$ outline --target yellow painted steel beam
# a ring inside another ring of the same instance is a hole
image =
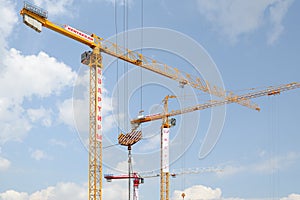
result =
[[[45,27],[72,39],[89,46],[89,47],[94,48],[97,46],[99,46],[99,44],[96,44],[95,41],[91,41],[77,34],[75,30],[73,32],[64,28],[64,27],[59,26],[48,20],[42,17],[35,13],[31,12],[28,10],[24,8],[20,11],[20,13],[22,16],[27,15],[33,18],[38,21]],[[94,34],[93,34],[90,36],[94,39],[99,39],[99,37]]]

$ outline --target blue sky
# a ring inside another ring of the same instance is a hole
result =
[[[298,25],[300,2],[293,0],[240,1],[236,0],[193,0],[184,2],[167,0],[139,1],[104,0],[100,1],[90,0],[33,0],[34,3],[48,10],[49,19],[59,24],[66,24],[98,35],[134,49],[144,48],[143,54],[186,72],[207,78],[211,83],[223,84],[226,90],[244,93],[251,91],[250,89],[299,81],[300,30]],[[46,29],[39,34],[23,24],[19,13],[24,3],[20,1],[0,0],[0,161],[0,200],[14,200],[87,199],[88,154],[86,145],[88,121],[88,68],[80,64],[80,54],[88,49],[86,46]],[[225,169],[222,173],[205,173],[179,176],[171,181],[171,199],[181,199],[182,190],[187,194],[186,199],[246,199],[266,199],[299,200],[300,161],[299,132],[300,94],[298,89],[272,97],[263,97],[252,100],[259,104],[262,110],[257,112],[239,105],[231,105],[176,117],[178,123],[171,131],[171,171],[188,170],[192,168],[214,167]],[[161,101],[165,95],[174,94],[181,97],[170,101],[170,110],[205,102],[210,97],[188,87],[179,88],[177,83],[136,67],[103,55],[105,65],[104,78],[104,125],[105,147],[117,143],[117,136],[120,131],[129,131],[129,120],[137,116],[139,110],[145,110],[145,114],[161,112]],[[134,170],[142,172],[159,169],[159,121],[141,127],[145,138],[133,148]],[[126,173],[127,165],[126,149],[119,146],[104,148],[104,172]],[[222,126],[220,138],[208,155],[200,159],[198,153],[211,124]],[[104,182],[104,199],[127,199],[127,181],[115,181],[108,183]],[[159,197],[159,178],[148,178],[140,187],[140,199],[147,200]],[[151,35],[149,30],[157,30],[162,35]],[[135,30],[125,35],[120,34],[127,30]],[[189,42],[200,48],[195,50]]]

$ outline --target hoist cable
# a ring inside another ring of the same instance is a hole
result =
[[[120,105],[119,92],[120,94],[119,89],[119,60],[117,57],[116,62],[117,67],[116,65],[117,70],[116,74],[117,88],[116,87],[117,93],[117,120],[118,134],[120,131],[120,114],[119,116],[120,110]],[[118,41],[118,30],[117,11],[117,0],[115,0],[114,3],[114,14],[115,20],[114,18],[115,26],[115,42],[117,45]],[[117,54],[117,48],[114,50],[116,51],[115,53]]]

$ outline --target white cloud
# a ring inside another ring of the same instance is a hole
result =
[[[36,160],[38,161],[40,160],[49,158],[49,156],[43,151],[39,149],[35,150],[31,152],[31,157]]]
[[[7,159],[0,156],[0,171],[6,171],[8,168],[9,170],[9,168],[11,164],[11,162]]]
[[[87,188],[88,188],[86,184],[79,185],[75,183],[69,182],[65,183],[59,183],[55,186],[49,187],[45,189],[36,192],[30,195],[30,196],[29,200],[43,200],[62,199],[69,199],[78,200],[87,199]]]
[[[287,168],[295,162],[300,157],[297,153],[291,152],[285,155],[277,156],[275,156],[273,157],[260,163],[258,163],[252,166],[252,169],[257,172],[268,173],[273,173],[279,170],[283,170]]]
[[[224,167],[221,172],[217,172],[217,175],[221,177],[229,176],[234,175],[238,173],[241,173],[247,169],[247,167],[243,166],[228,165]]]
[[[29,120],[23,115],[24,113],[24,109],[20,106],[15,104],[11,104],[11,102],[9,99],[5,99],[0,97],[0,130],[1,128],[0,137],[0,144],[3,144],[9,141],[20,141],[25,137],[27,133],[32,127],[32,126]]]
[[[183,191],[175,190],[172,196],[171,200],[181,200],[182,198],[182,193],[186,194],[185,195],[185,199],[206,200],[261,200],[272,199],[270,198],[254,198],[256,199],[250,198],[230,197],[224,197],[223,198],[221,189],[217,188],[213,189],[213,188],[201,185],[195,185],[189,188],[188,188]],[[291,194],[287,197],[280,198],[280,200],[300,200],[300,195],[298,194]]]
[[[31,121],[35,123],[37,122],[41,122],[44,126],[48,127],[51,126],[52,122],[51,116],[52,112],[50,109],[46,109],[43,107],[38,108],[40,109],[28,109],[27,112],[28,116]]]
[[[63,101],[63,102],[58,105],[59,113],[59,118],[61,121],[62,122],[69,126],[74,127],[74,120],[73,103],[73,99],[71,98],[72,99],[67,99]],[[82,116],[88,116],[88,113],[88,111],[84,111],[83,109],[84,113],[81,113]],[[77,109],[81,108],[79,107],[75,108]],[[88,108],[88,106],[84,108]],[[84,109],[87,110],[89,109]],[[84,115],[85,114],[87,114],[87,115]]]
[[[288,154],[282,155],[273,156],[267,160],[266,156],[267,154],[264,150],[263,153],[262,161],[255,163],[244,165],[228,164],[223,167],[223,171],[217,173],[219,177],[231,176],[236,174],[245,172],[250,173],[267,173],[267,174],[276,172],[280,170],[285,170],[287,169],[300,158],[300,157],[299,153],[292,152],[286,153]],[[261,157],[262,156],[261,152],[259,152],[259,156]]]
[[[282,198],[279,200],[300,200],[300,194],[291,194],[287,197]]]
[[[200,12],[213,26],[217,31],[221,30],[221,33],[226,35],[231,41],[236,42],[239,38],[241,36],[252,33],[264,25],[269,25],[273,28],[268,36],[268,43],[271,44],[275,42],[278,39],[284,28],[283,29],[282,21],[285,15],[293,1],[294,0],[258,0],[248,1],[230,0],[232,1],[224,0],[212,0],[208,1],[204,0],[197,0],[198,8]]]
[[[0,64],[1,68],[0,73],[0,127],[1,131],[0,136],[0,143],[2,144],[8,141],[20,141],[25,137],[27,132],[32,129],[32,123],[36,122],[40,122],[45,126],[51,125],[50,110],[43,108],[37,109],[28,108],[28,110],[24,109],[22,105],[25,99],[29,100],[33,97],[43,98],[54,94],[58,94],[67,86],[71,86],[76,74],[72,72],[71,68],[51,57],[42,51],[37,55],[24,55],[19,51],[13,48],[9,50],[7,46],[6,41],[17,22],[18,17],[16,15],[14,4],[10,1],[0,0],[0,16],[2,20],[0,27],[0,47],[1,57]]]
[[[58,183],[58,184],[54,186],[50,186],[45,189],[40,190],[35,192],[31,194],[9,190],[3,193],[0,193],[0,199],[3,200],[44,200],[69,199],[78,200],[87,199],[87,184],[77,185],[79,184],[68,182],[66,183]]]
[[[110,200],[117,200],[115,199],[122,200],[127,200],[128,198],[128,190],[127,185],[128,181],[116,180],[115,182],[111,183],[107,183],[104,188],[103,191],[103,199]]]
[[[8,141],[20,141],[25,137],[27,132],[31,130],[33,123],[40,123],[45,126],[49,126],[52,124],[51,115],[52,111],[41,107],[37,109],[30,108],[24,109],[22,105],[25,99],[29,100],[34,97],[41,98],[45,98],[54,95],[60,95],[61,91],[67,87],[71,87],[77,74],[69,67],[43,52],[41,52],[37,55],[31,55],[27,56],[23,55],[17,50],[12,48],[8,51],[6,56],[0,63],[2,65],[2,69],[0,72],[0,129],[2,130],[0,134],[0,143],[4,143]]]
[[[87,132],[88,128],[89,105],[89,70],[85,69],[82,75],[80,70],[79,73],[74,83],[75,88],[74,89],[72,98],[67,99],[60,103],[59,103],[58,107],[59,111],[59,118],[61,122],[73,128],[77,128],[78,132]]]
[[[29,98],[33,96],[42,97],[47,97],[53,94],[58,94],[67,86],[72,86],[76,76],[76,72],[75,74],[70,67],[61,62],[58,62],[55,58],[50,56],[43,52],[41,52],[37,55],[32,55],[26,56],[21,54],[21,52],[16,50],[12,48],[8,53],[7,57],[3,61],[4,70],[3,68],[0,75],[1,79],[0,80],[0,95],[9,98],[14,102],[18,103],[22,102],[25,97]]]
[[[88,199],[87,192],[88,188],[88,184],[78,184],[70,182],[62,182],[57,184],[54,186],[50,186],[44,189],[34,192],[30,194],[23,192],[18,192],[13,190],[9,190],[2,193],[0,193],[0,199],[3,200],[51,200],[68,199],[77,200]],[[122,200],[126,200],[128,196],[127,192],[126,183],[128,182],[119,183],[121,182],[115,183],[107,183],[107,186],[104,182],[105,187],[103,189],[103,198],[107,200],[113,200],[117,199]]]
[[[89,125],[89,70],[85,70],[79,74],[75,82],[75,85],[73,97],[65,100],[58,105],[59,111],[59,118],[61,122],[73,128],[76,128],[82,140],[86,141],[87,134]],[[112,98],[108,95],[108,91],[107,91],[104,86],[103,91],[102,111],[103,121],[103,130],[108,133],[113,127],[114,121],[115,119],[112,113],[114,105]]]
[[[72,16],[71,9],[73,5],[73,0],[33,0],[33,3],[38,6],[48,11],[51,15],[51,16],[66,15]]]
[[[128,173],[128,160],[125,160],[120,162],[116,165],[115,170],[120,172],[123,173]],[[134,162],[132,158],[132,165],[134,165]]]
[[[75,5],[74,0],[33,0],[33,3],[38,6],[48,11],[48,13],[52,16],[58,16],[65,15],[63,16],[69,15],[67,16],[72,16],[74,15],[73,12]],[[116,2],[116,5],[120,6],[124,6],[124,1],[125,0],[101,0],[114,5]],[[127,0],[125,3],[130,7],[133,5],[134,1],[132,0]],[[88,2],[93,3],[98,2],[100,1],[90,0],[81,1],[84,3]]]
[[[105,133],[107,133],[114,127],[115,123],[115,119],[114,115],[108,115],[104,117],[103,120],[103,129]]]
[[[155,150],[159,148],[161,138],[159,130],[154,136],[153,134],[150,138],[149,136],[146,141],[145,140],[146,144],[139,148],[143,151]]]
[[[269,44],[273,44],[279,37],[283,31],[284,29],[283,24],[282,26],[282,21],[289,8],[293,2],[294,0],[282,0],[270,8],[270,20],[273,25],[273,27],[269,34],[268,41]]]
[[[12,32],[16,24],[18,19],[15,8],[15,3],[12,1],[4,0],[0,0],[0,16],[1,20],[0,29],[0,99],[0,144],[3,144],[9,141],[21,141],[31,129],[34,123],[40,123],[45,126],[49,126],[52,124],[51,115],[52,111],[41,106],[39,109],[27,107],[23,107],[24,100],[30,101],[33,97],[40,98],[45,98],[54,95],[59,95],[66,87],[70,87],[75,79],[76,75],[69,66],[68,66],[43,52],[41,52],[37,55],[24,55],[19,51],[13,48],[9,49],[6,41]]]
[[[49,144],[56,146],[65,147],[68,145],[64,142],[56,139],[50,139],[49,142]]]
[[[5,52],[5,48],[7,47],[6,37],[8,37],[11,33],[15,24],[17,23],[18,15],[17,17],[17,12],[14,11],[14,9],[15,5],[9,0],[0,0],[0,17],[1,21],[0,26],[0,59],[2,59]]]
[[[245,200],[247,199],[237,198],[223,198],[223,200]],[[248,199],[251,200],[260,200],[258,199]],[[265,199],[260,199],[263,200],[267,200]]]
[[[201,185],[195,185],[182,191],[175,190],[173,194],[172,200],[182,199],[182,193],[184,193],[186,199],[193,199],[210,200],[221,199],[221,195],[222,195],[221,189],[218,188],[214,189]]]
[[[124,5],[124,0],[101,0],[109,3],[111,3],[113,5],[115,4],[119,6],[124,6],[125,4],[128,5],[129,8],[133,5],[134,1],[132,0],[126,0]],[[94,0],[87,0],[90,2],[96,1]]]
[[[0,199],[3,200],[29,200],[29,197],[27,193],[23,192],[18,192],[13,190],[9,190],[3,193],[0,193]]]
[[[88,183],[80,184],[69,182],[60,182],[53,186],[48,186],[47,188],[34,192],[30,194],[25,192],[20,192],[12,190],[7,190],[0,194],[0,199],[3,200],[50,200],[67,199],[78,200],[87,199]],[[171,200],[182,200],[181,194],[184,192],[186,196],[185,199],[215,200],[217,199],[222,200],[247,200],[247,198],[230,197],[226,198],[222,197],[222,193],[221,189],[217,188],[213,189],[213,188],[201,185],[195,185],[182,191],[176,190],[173,194]],[[103,199],[108,200],[124,200],[128,199],[128,194],[127,181],[117,180],[111,183],[103,182]],[[300,200],[300,194],[291,194],[286,197],[280,198],[280,200]],[[265,198],[256,198],[259,199],[267,199]]]

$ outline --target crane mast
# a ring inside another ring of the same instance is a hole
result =
[[[90,61],[88,64],[90,67],[90,86],[89,113],[89,159],[89,172],[88,170],[89,178],[89,191],[88,189],[89,200],[102,200],[102,57],[99,48],[95,47],[91,56],[90,57]]]

